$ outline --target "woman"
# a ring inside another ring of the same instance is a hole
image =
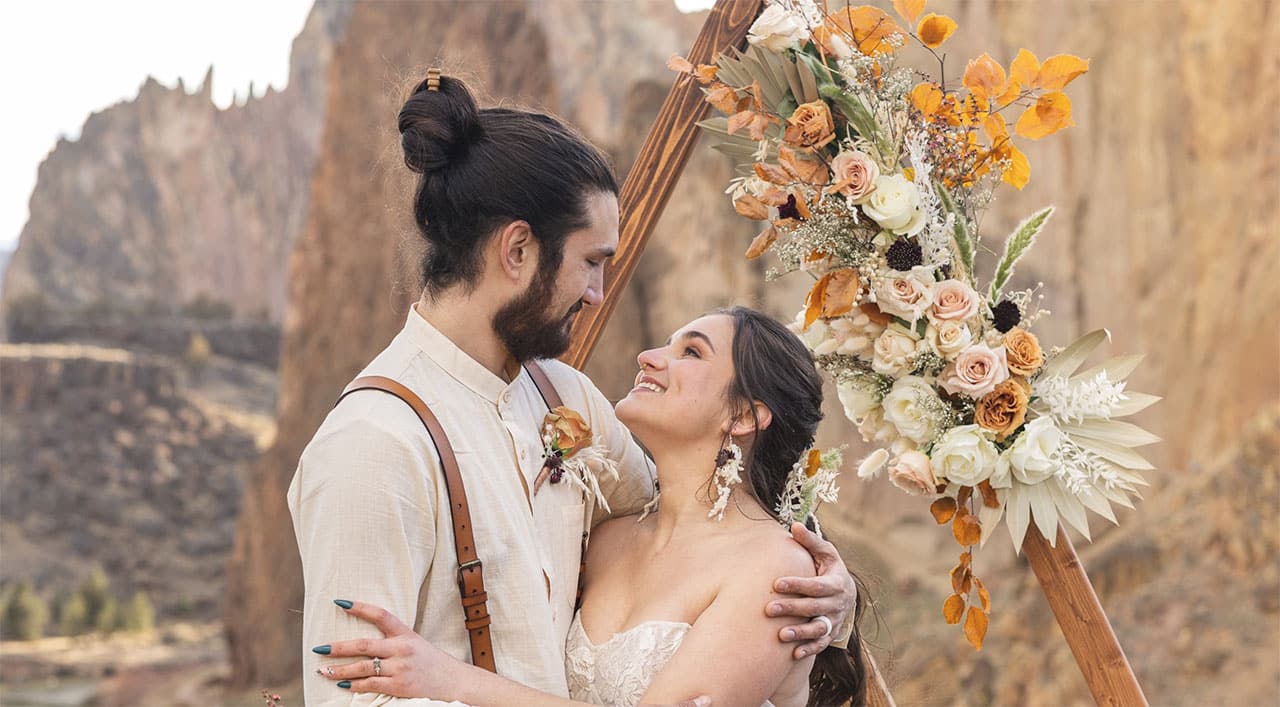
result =
[[[863,703],[864,675],[856,626],[848,650],[830,647],[817,656],[794,661],[789,646],[776,640],[787,619],[765,617],[753,608],[776,597],[771,580],[780,575],[813,576],[813,560],[777,522],[776,511],[790,472],[811,444],[821,415],[821,382],[806,348],[786,327],[755,311],[737,306],[701,317],[677,331],[665,346],[641,353],[635,387],[615,408],[618,416],[653,454],[662,491],[655,513],[609,520],[594,531],[588,551],[581,608],[569,633],[566,666],[571,695],[576,701],[622,705],[675,703],[694,695],[708,695],[716,705]],[[349,689],[409,697],[426,696],[475,704],[563,704],[562,699],[535,692],[445,655],[377,607],[355,604],[349,612],[374,621],[390,638],[356,647],[333,643],[333,655],[375,655],[396,661],[395,678],[368,682],[370,660],[324,673]]]

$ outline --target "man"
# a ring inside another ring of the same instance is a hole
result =
[[[352,392],[331,412],[303,453],[288,493],[305,578],[304,641],[308,651],[305,690],[308,704],[430,703],[353,694],[316,675],[329,641],[377,635],[332,604],[345,597],[385,607],[446,653],[475,663],[492,660],[499,675],[552,695],[566,696],[563,645],[573,614],[585,529],[608,516],[571,483],[538,483],[544,455],[541,434],[548,403],[522,363],[536,361],[566,406],[582,415],[620,474],[599,479],[611,516],[638,512],[654,493],[651,466],[600,393],[582,373],[551,359],[567,349],[576,312],[602,301],[603,267],[618,245],[617,184],[603,156],[576,133],[548,115],[505,109],[478,110],[465,84],[432,71],[401,109],[399,124],[407,167],[420,174],[413,213],[428,247],[422,263],[422,296],[408,314],[405,327],[360,375],[392,378],[420,398],[438,419],[462,473],[475,548],[466,547],[455,528],[437,445],[409,404],[379,390]],[[767,610],[802,617],[779,640],[796,640],[798,653],[815,654],[829,643],[830,624],[840,626],[853,602],[852,582],[831,545],[811,537],[811,551],[827,571],[814,580],[790,579],[787,591],[812,597],[784,602]],[[483,564],[485,618],[464,617],[459,585],[461,552],[474,552]],[[485,623],[493,656],[475,656],[472,629]]]

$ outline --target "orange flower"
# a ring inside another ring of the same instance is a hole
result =
[[[974,412],[974,422],[983,428],[995,432],[998,439],[1003,440],[1025,423],[1028,401],[1028,394],[1024,388],[1013,380],[1006,380],[998,385],[989,393],[978,400]]]
[[[1035,335],[1021,328],[1014,328],[1005,334],[1004,341],[1006,351],[1008,367],[1012,373],[1023,376],[1030,376],[1039,370],[1045,361],[1044,353],[1038,340]]]
[[[812,149],[818,149],[831,142],[835,137],[833,120],[828,106],[824,101],[818,100],[800,105],[787,120],[787,126],[783,139],[787,144]]]
[[[580,414],[566,406],[558,406],[550,411],[544,420],[544,428],[549,425],[552,429],[552,446],[561,452],[564,457],[569,457],[588,446],[591,442],[591,430],[588,424]]]
[[[1019,135],[1032,139],[1039,139],[1052,134],[1066,127],[1075,126],[1074,122],[1071,118],[1071,103],[1068,97],[1059,91],[1041,95],[1035,105],[1026,109],[1016,123],[1015,130]]]

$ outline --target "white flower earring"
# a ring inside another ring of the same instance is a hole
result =
[[[718,521],[722,520],[733,486],[742,482],[740,474],[742,467],[742,452],[740,448],[730,437],[717,455],[714,482],[718,496],[707,516]]]

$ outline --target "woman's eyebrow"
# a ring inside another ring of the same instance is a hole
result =
[[[683,332],[679,335],[683,339],[694,338],[702,340],[713,353],[717,352],[709,337],[705,334],[696,330],[690,330],[692,331]],[[669,337],[664,344],[664,346],[670,346],[673,338]]]

